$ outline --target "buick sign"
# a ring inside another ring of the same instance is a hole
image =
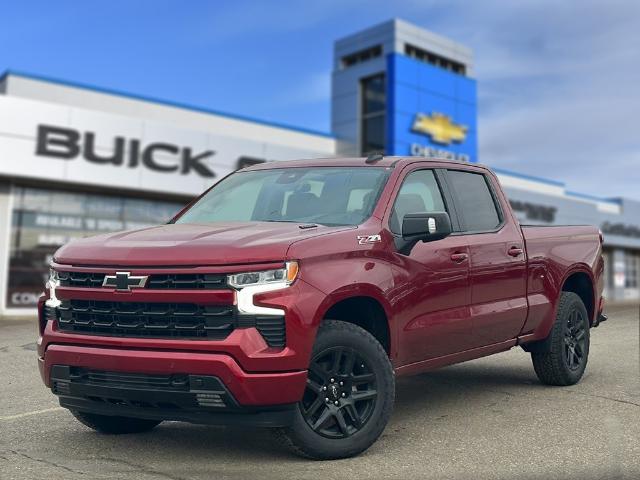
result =
[[[36,155],[69,160],[81,157],[88,162],[99,164],[110,164],[116,166],[125,166],[129,168],[136,168],[141,165],[153,171],[169,173],[178,172],[184,176],[193,172],[209,179],[215,177],[214,172],[202,161],[216,154],[212,149],[194,153],[190,147],[181,147],[168,143],[150,143],[144,146],[139,139],[127,139],[117,135],[113,140],[112,154],[98,154],[96,147],[95,132],[81,132],[75,129],[46,125],[38,125],[37,130]],[[157,154],[168,155],[169,159],[158,160]]]

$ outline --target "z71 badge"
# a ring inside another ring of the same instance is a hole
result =
[[[358,242],[361,245],[371,244],[380,242],[381,241],[381,237],[378,233],[374,235],[361,235],[357,236]]]

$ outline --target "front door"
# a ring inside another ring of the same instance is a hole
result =
[[[445,239],[426,243],[418,242],[408,255],[395,254],[394,283],[400,287],[390,295],[399,313],[397,325],[400,344],[398,364],[405,365],[458,352],[469,348],[471,325],[469,313],[470,295],[468,260],[470,254],[466,238],[451,236]],[[444,195],[438,180],[439,173],[432,169],[416,169],[407,174],[397,194],[389,220],[389,230],[396,236],[400,234],[402,219],[407,213],[430,212],[450,212],[448,197]]]

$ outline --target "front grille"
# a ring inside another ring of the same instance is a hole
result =
[[[228,288],[226,275],[214,274],[165,274],[161,275],[150,275],[146,288],[157,289],[224,289]]]
[[[51,321],[56,319],[57,317],[56,308],[45,304],[44,309],[44,315],[45,321]]]
[[[68,395],[70,392],[70,384],[67,382],[63,382],[55,381],[56,380],[52,381],[52,390],[54,394],[63,396],[64,395]]]
[[[215,410],[225,409],[231,411],[238,409],[238,404],[218,377],[210,375],[187,374],[183,373],[165,374],[152,374],[108,371],[98,370],[82,367],[59,365],[52,365],[50,374],[53,393],[61,397],[61,404],[67,402],[73,405],[80,400],[91,412],[92,408],[109,408],[112,414],[117,413],[120,408],[143,409],[147,412],[160,411],[199,410],[203,408]]]
[[[89,334],[134,337],[177,338],[201,338],[217,340],[224,339],[233,331],[235,324],[235,312],[233,306],[202,306],[193,304],[175,303],[116,302],[87,300],[64,300],[58,308],[58,321],[61,330]]]
[[[188,391],[190,387],[189,376],[185,374],[173,374],[165,375],[136,373],[114,372],[95,370],[78,367],[70,367],[69,379],[74,382],[90,385],[115,387],[145,389],[156,389],[176,391]]]
[[[270,347],[284,347],[286,343],[286,325],[284,316],[264,316],[238,315],[235,305],[209,306],[185,303],[162,303],[120,302],[73,299],[75,300],[63,300],[57,309],[47,308],[47,320],[57,319],[60,331],[92,335],[169,339],[173,338],[213,340],[223,340],[236,328],[256,327]]]
[[[150,274],[145,288],[152,289],[228,289],[226,274]],[[85,288],[101,288],[107,274],[103,273],[83,272],[68,272],[60,271],[58,274],[60,285],[64,287]]]
[[[61,286],[70,287],[101,288],[106,274],[100,273],[70,272],[61,272],[58,272],[59,281]]]

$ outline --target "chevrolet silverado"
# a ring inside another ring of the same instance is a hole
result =
[[[396,376],[409,375],[519,347],[530,353],[535,372],[543,384],[563,386],[578,383],[588,362],[590,330],[604,320],[602,235],[594,226],[520,226],[494,174],[484,166],[412,157],[377,157],[290,161],[251,166],[225,177],[164,225],[76,240],[57,250],[39,310],[38,361],[43,381],[80,422],[100,432],[116,434],[148,431],[164,420],[268,427],[295,453],[320,460],[356,456],[380,437],[393,409]]]

